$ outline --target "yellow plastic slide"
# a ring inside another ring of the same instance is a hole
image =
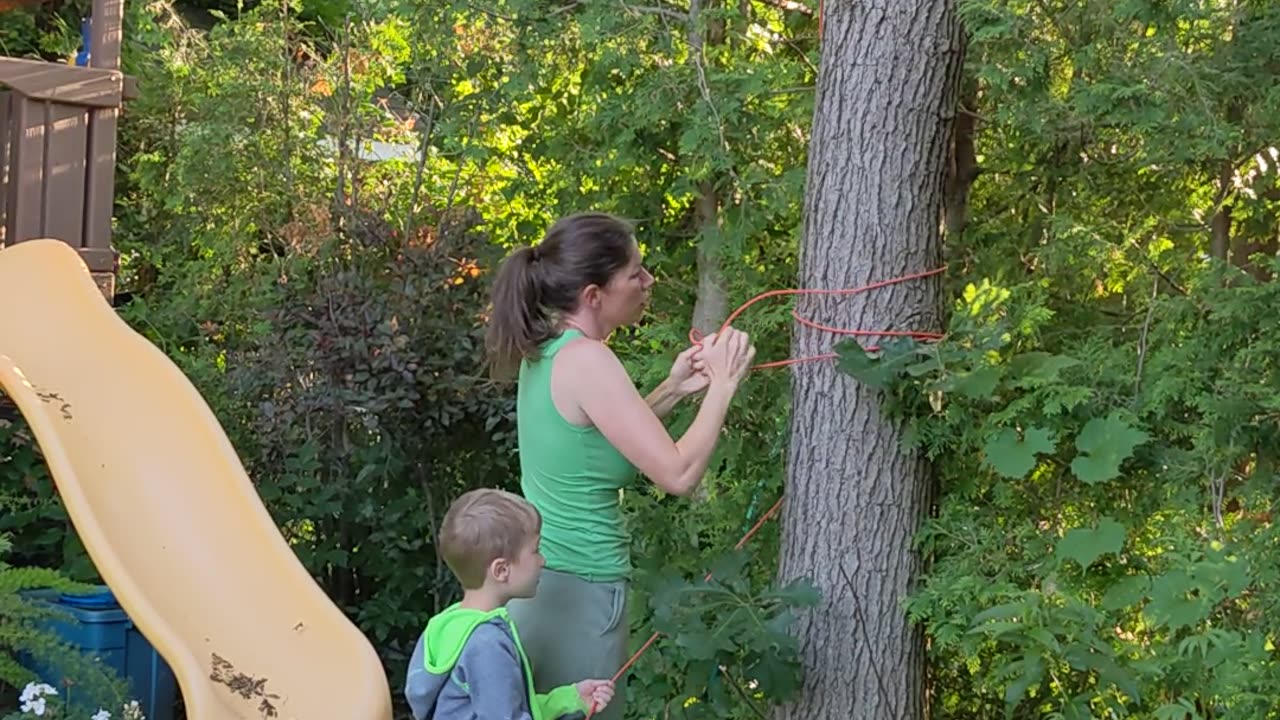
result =
[[[221,425],[192,384],[162,352],[122,321],[102,296],[77,252],[61,241],[44,239],[21,242],[0,251],[0,384],[26,417],[41,447],[68,512],[92,560],[126,612],[174,670],[190,720],[389,720],[392,714],[389,687],[379,659],[370,643],[330,600],[297,559],[265,509]]]

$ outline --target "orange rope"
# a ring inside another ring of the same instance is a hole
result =
[[[831,290],[807,289],[788,289],[767,291],[752,298],[731,313],[721,326],[721,333],[748,307],[766,298],[787,295],[852,295],[911,280],[928,277],[944,272],[948,268],[944,266],[936,269],[894,278],[855,288]],[[944,335],[937,333],[906,331],[874,331],[843,329],[827,326],[802,318],[793,311],[792,316],[800,325],[835,334],[858,336],[902,336],[930,340],[940,340]],[[775,516],[781,508],[785,497],[780,497],[757,521],[735,546],[734,550],[741,550],[769,519]],[[655,631],[612,677],[611,681],[616,683],[658,639],[661,633]],[[820,355],[767,362],[756,365],[751,369],[765,369],[836,358],[836,353],[826,353]],[[700,345],[703,337],[696,329],[691,329],[689,335],[691,342]],[[586,716],[588,720],[594,715],[596,708],[593,704]],[[875,345],[864,348],[869,352],[876,352],[879,348]],[[709,582],[712,576],[710,572],[704,577],[704,582]]]
[[[722,333],[741,313],[754,304],[767,298],[788,295],[853,295],[908,281],[932,276],[946,271],[947,265],[935,269],[880,281],[861,287],[831,290],[815,289],[783,289],[764,292],[752,298],[732,312],[720,327]],[[889,331],[845,330],[819,324],[799,317],[793,310],[792,315],[800,324],[816,329],[843,335],[888,336],[908,336],[923,339],[941,339],[941,334],[909,331]],[[835,358],[834,352],[816,356],[774,361],[756,365],[751,369],[764,369]],[[700,345],[703,337],[701,333],[695,329],[690,329],[689,338],[692,343]],[[878,349],[877,345],[865,348],[872,353]]]

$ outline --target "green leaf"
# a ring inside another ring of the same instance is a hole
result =
[[[1027,630],[1027,635],[1031,638],[1037,641],[1047,650],[1056,654],[1061,652],[1061,646],[1057,639],[1050,631],[1043,627],[1032,627]]]
[[[1144,432],[1131,426],[1114,413],[1104,419],[1098,418],[1091,419],[1084,427],[1075,440],[1076,448],[1080,453],[1071,464],[1072,471],[1085,483],[1094,484],[1115,478],[1119,473],[1121,463],[1131,455],[1134,449],[1148,440],[1149,436]]]
[[[1007,633],[1011,633],[1022,634],[1026,632],[1026,623],[1015,621],[999,621],[983,623],[968,630],[966,634],[983,634],[993,637],[999,637]]]
[[[1044,672],[1044,663],[1040,656],[1029,656],[1016,663],[1021,665],[1022,672],[1017,679],[1010,683],[1006,689],[1005,701],[1008,706],[1015,706],[1021,701],[1030,687],[1037,684],[1042,680]]]
[[[1215,602],[1226,597],[1236,597],[1247,589],[1252,581],[1248,566],[1245,560],[1223,558],[1217,561],[1211,560],[1204,560],[1196,564],[1191,571],[1191,575],[1204,596],[1213,598]]]
[[[1021,439],[1013,428],[1003,428],[989,438],[984,449],[986,461],[997,473],[1008,478],[1022,478],[1036,465],[1036,455],[1053,452],[1054,447],[1049,430],[1036,427],[1028,427]]]
[[[990,398],[994,393],[1003,373],[999,366],[985,366],[972,371],[954,376],[951,382],[951,387],[958,393],[969,398],[977,400]]]
[[[853,340],[846,340],[837,344],[835,348],[838,357],[837,368],[863,383],[876,388],[885,388],[911,365],[915,356],[923,349],[917,342],[910,338],[893,338],[882,343],[879,352],[874,356]]]
[[[798,664],[787,662],[783,659],[772,655],[763,655],[745,671],[746,677],[757,681],[759,690],[775,702],[790,698],[800,688],[801,670]]]
[[[748,558],[746,552],[741,550],[733,550],[722,555],[715,560],[711,567],[711,582],[727,585],[731,584],[742,579],[742,570],[746,565]]]
[[[1195,625],[1208,614],[1210,606],[1203,598],[1190,596],[1196,585],[1187,572],[1180,570],[1172,570],[1154,578],[1151,593],[1151,599],[1146,608],[1146,613],[1155,623],[1166,625],[1172,630]]]
[[[1063,720],[1093,720],[1093,715],[1089,707],[1089,702],[1093,697],[1092,693],[1085,693],[1075,697],[1066,705],[1062,709],[1062,716]]]
[[[726,638],[703,626],[695,621],[689,624],[696,628],[679,633],[676,638],[676,645],[686,650],[688,658],[692,660],[710,660],[715,659],[719,650],[731,651],[735,648],[734,644]]]
[[[1004,620],[1021,617],[1026,609],[1025,603],[1018,601],[1019,602],[1008,603],[991,607],[977,614],[972,621],[973,626],[992,620]]]
[[[1045,384],[1055,379],[1062,370],[1076,365],[1080,362],[1072,357],[1036,351],[1024,353],[1011,358],[1008,364],[1010,372],[1014,379],[1013,386],[1018,387],[1027,387]]]
[[[801,578],[773,591],[772,596],[793,607],[815,607],[821,599],[821,591],[812,581],[806,578]]]
[[[1199,712],[1191,702],[1185,699],[1180,699],[1178,704],[1165,704],[1156,709],[1155,716],[1157,720],[1186,720],[1187,717],[1199,717]]]
[[[1076,528],[1067,532],[1057,544],[1056,557],[1060,560],[1075,560],[1085,570],[1099,557],[1108,553],[1118,553],[1123,545],[1126,534],[1125,527],[1110,518],[1103,517],[1095,528]]]
[[[1113,685],[1129,698],[1135,701],[1140,701],[1141,692],[1137,682],[1131,673],[1108,658],[1102,664],[1098,677],[1101,683]]]
[[[1146,597],[1151,587],[1151,578],[1145,574],[1125,576],[1111,586],[1104,595],[1101,602],[1103,609],[1110,611],[1115,611],[1135,605]]]

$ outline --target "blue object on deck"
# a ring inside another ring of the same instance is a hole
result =
[[[75,65],[81,67],[87,67],[89,62],[91,49],[91,18],[82,18],[81,29],[82,44],[75,58]]]
[[[165,660],[134,625],[107,586],[97,586],[96,591],[86,594],[69,594],[46,589],[23,594],[30,600],[48,602],[64,613],[72,616],[75,621],[55,620],[49,622],[44,628],[90,657],[96,657],[129,684],[129,699],[137,700],[147,720],[172,720],[178,691],[175,677]],[[57,668],[34,662],[29,656],[19,660],[46,683],[59,688],[63,687],[63,674]],[[114,718],[119,716],[119,708],[107,708]],[[90,714],[98,708],[86,708]]]

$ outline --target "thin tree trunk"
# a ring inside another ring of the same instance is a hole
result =
[[[728,302],[720,267],[719,199],[711,183],[705,181],[700,184],[700,194],[696,201],[696,217],[699,229],[698,244],[696,253],[698,277],[697,295],[693,313],[692,326],[704,334],[717,331],[728,314]]]
[[[901,605],[921,566],[909,545],[931,503],[931,471],[922,455],[901,450],[902,428],[882,415],[880,393],[838,372],[833,362],[798,365],[792,376],[793,405],[780,581],[809,577],[822,589],[823,602],[796,623],[807,678],[799,698],[777,710],[774,718],[911,720],[925,716],[925,656],[922,633],[908,624]],[[823,47],[809,160],[800,269],[801,288],[841,288],[929,269],[941,265],[941,215],[959,81],[961,41],[953,0],[871,0],[834,4],[825,9]],[[799,315],[839,327],[939,329],[942,315],[941,282],[937,276],[846,298],[802,298]],[[798,325],[793,330],[794,354],[804,356],[829,351],[832,336]]]
[[[696,256],[698,278],[697,293],[691,325],[704,334],[717,331],[728,314],[728,301],[721,271],[719,252],[721,246],[719,220],[720,199],[712,179],[699,182],[699,196],[695,202],[695,214],[699,233]],[[693,0],[690,4],[688,27],[688,40],[690,47],[690,62],[696,65],[704,60],[704,43],[716,46],[725,43],[725,24],[721,18],[709,21],[705,39],[699,27],[699,20],[703,4],[702,0]],[[706,9],[714,10],[717,0],[708,0]],[[710,103],[709,93],[705,100]]]
[[[975,147],[977,119],[978,83],[977,77],[966,73],[963,77],[961,93],[955,119],[945,194],[945,226],[947,240],[953,240],[959,237],[967,227],[970,207],[969,200],[973,184],[980,172]],[[963,52],[960,60],[963,65]]]
[[[1277,234],[1276,228],[1272,227],[1266,236],[1255,236],[1247,237],[1241,233],[1232,238],[1232,247],[1230,252],[1231,262],[1237,267],[1246,272],[1259,282],[1270,282],[1273,276],[1266,261],[1280,253],[1280,238]],[[1262,257],[1262,262],[1255,262],[1252,257],[1259,253]]]
[[[1231,246],[1232,206],[1226,199],[1232,187],[1234,167],[1230,161],[1223,161],[1220,167],[1218,182],[1219,190],[1217,198],[1217,209],[1211,220],[1211,256],[1222,261],[1227,261]]]

